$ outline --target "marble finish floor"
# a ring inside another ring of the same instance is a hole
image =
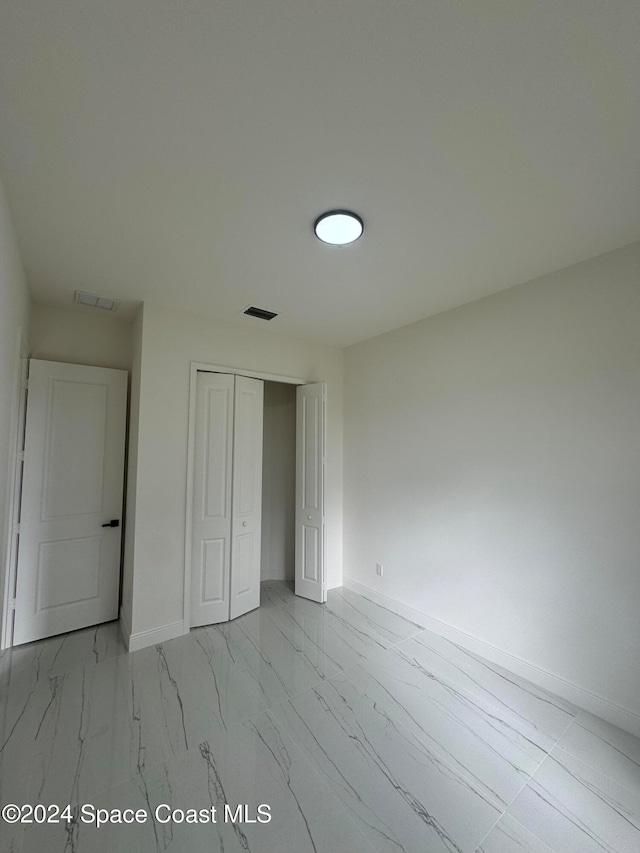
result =
[[[591,853],[640,851],[640,740],[346,589],[332,590],[325,606],[297,599],[284,581],[263,583],[261,608],[228,624],[195,629],[189,635],[127,655],[116,622],[10,650],[0,656],[0,804],[90,805],[110,810],[141,809],[150,816],[145,824],[95,826],[90,822],[14,825],[0,822],[0,853],[112,853],[217,853],[441,853]],[[216,823],[161,822],[152,816],[161,803],[169,809],[218,810]],[[247,806],[248,821],[223,820],[223,804]],[[270,805],[270,823],[255,822],[260,804]]]

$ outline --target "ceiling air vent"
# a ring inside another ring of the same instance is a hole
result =
[[[278,316],[278,314],[264,309],[258,308],[254,306],[250,306],[243,311],[244,314],[265,320],[269,321],[273,319]]]
[[[76,303],[91,307],[94,307],[110,311],[117,311],[121,301],[114,299],[101,297],[97,295],[80,291],[75,292],[74,300]]]

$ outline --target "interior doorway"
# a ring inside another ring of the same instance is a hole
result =
[[[262,519],[261,582],[282,581],[293,587],[295,576],[295,491],[296,469],[296,387],[290,384],[265,381],[264,388],[263,472],[262,487]]]
[[[17,645],[117,619],[119,593],[128,372],[121,370],[33,359],[29,360],[29,371],[18,548],[12,645]]]

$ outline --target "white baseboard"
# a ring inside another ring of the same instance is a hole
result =
[[[450,641],[491,661],[572,703],[580,708],[590,712],[635,735],[640,737],[640,715],[582,687],[511,654],[400,602],[345,575],[343,579],[343,585],[376,603],[418,624]]]
[[[278,581],[293,581],[295,574],[294,567],[285,565],[285,563],[278,561],[275,563],[270,563],[262,559],[261,566],[261,582],[273,580]]]
[[[182,620],[152,629],[135,633],[129,633],[127,640],[127,644],[129,652],[136,651],[181,636],[185,633],[183,619]]]
[[[289,580],[293,580],[293,575],[289,575],[283,568],[277,568],[275,569],[267,570],[267,577],[261,577],[261,581],[274,580],[284,581]]]

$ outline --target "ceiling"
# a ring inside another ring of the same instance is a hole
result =
[[[634,0],[110,0],[3,0],[0,9],[0,165],[34,298],[71,307],[75,288],[130,301],[151,299],[180,308],[339,345],[350,344],[640,239],[640,2]],[[313,236],[312,225],[319,213],[334,207],[354,208],[364,219],[366,232],[358,242],[342,249],[323,245]],[[270,324],[238,314],[250,304],[282,313]]]

